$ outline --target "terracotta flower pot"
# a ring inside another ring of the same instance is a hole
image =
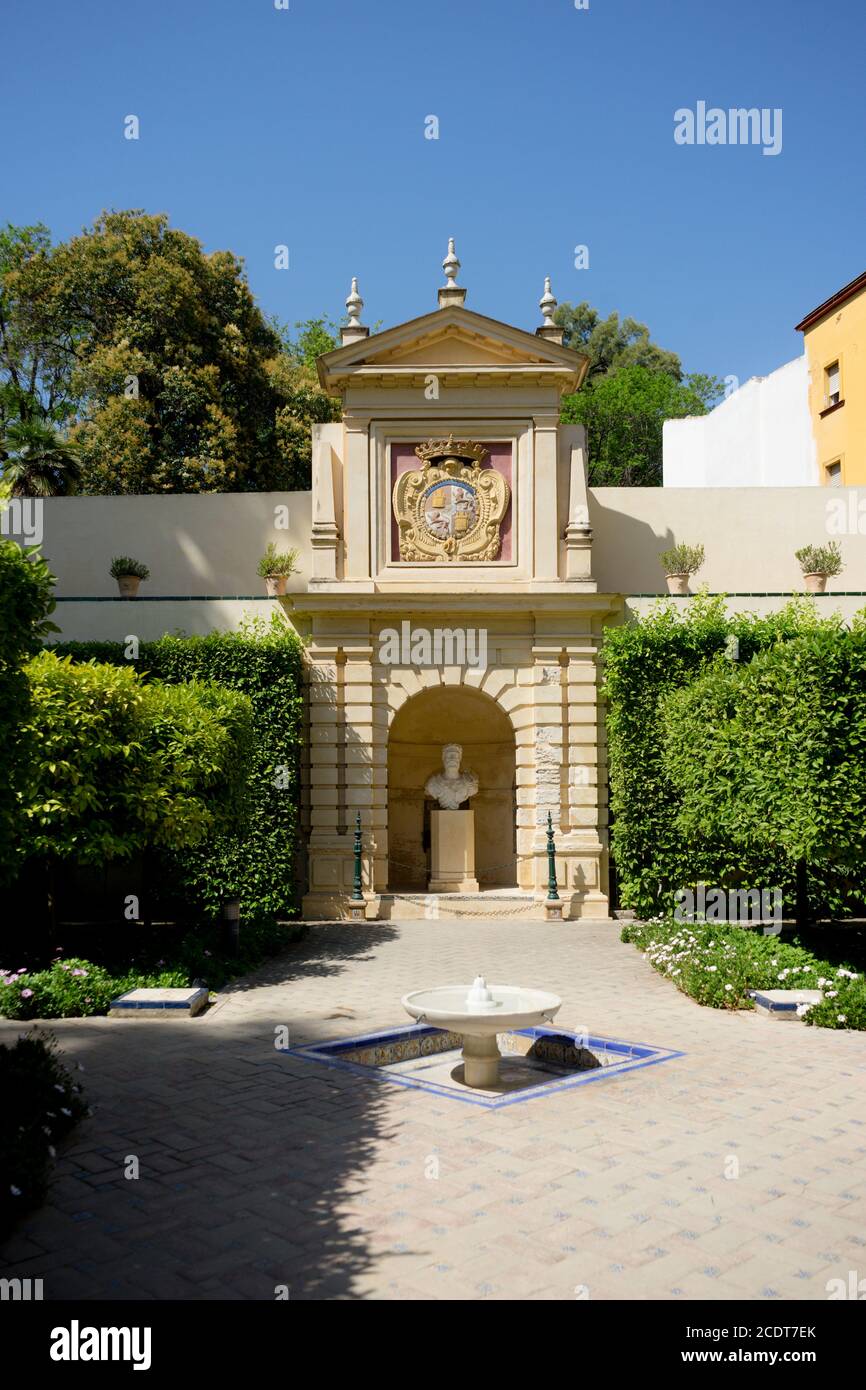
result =
[[[121,575],[117,577],[119,593],[122,598],[134,598],[137,596],[141,580],[139,576],[135,575]]]
[[[821,573],[811,572],[804,574],[805,589],[807,593],[824,593],[826,589],[827,575]]]
[[[270,575],[265,578],[267,595],[271,597],[285,596],[286,591],[288,575]]]
[[[689,591],[689,574],[685,573],[666,575],[669,595],[687,595]]]

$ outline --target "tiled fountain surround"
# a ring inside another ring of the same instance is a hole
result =
[[[493,1110],[538,1098],[682,1056],[680,1051],[556,1028],[534,1027],[496,1035],[502,1058],[502,1086],[493,1091],[467,1087],[460,1079],[462,1036],[420,1023],[293,1049],[293,1055],[328,1066]]]

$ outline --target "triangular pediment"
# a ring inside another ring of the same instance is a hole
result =
[[[487,370],[552,372],[582,379],[587,361],[584,355],[528,332],[475,313],[459,306],[450,306],[331,351],[318,360],[319,375],[324,388],[334,390],[354,377],[442,369],[455,372]]]
[[[442,366],[449,365],[512,365],[529,362],[536,364],[545,360],[537,354],[521,351],[487,336],[468,333],[452,327],[432,333],[426,338],[408,345],[404,344],[370,355],[369,364],[390,364]]]

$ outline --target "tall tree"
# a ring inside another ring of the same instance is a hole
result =
[[[567,302],[561,303],[555,313],[555,321],[564,328],[564,344],[587,354],[590,358],[589,379],[629,366],[640,366],[656,372],[663,372],[679,382],[682,378],[682,364],[677,354],[662,348],[651,341],[648,326],[628,317],[621,320],[615,310],[605,320],[587,301],[574,306]]]
[[[666,419],[704,414],[721,393],[723,387],[715,379],[700,375],[692,376],[681,382],[668,373],[638,365],[624,367],[591,380],[581,391],[563,398],[562,417],[564,421],[584,423],[587,431],[588,477],[591,486],[660,486],[662,482],[663,424]]]
[[[0,439],[0,471],[12,497],[43,497],[65,495],[76,491],[81,477],[81,455],[78,447],[65,438],[46,420],[27,418],[9,421]]]
[[[205,253],[197,240],[168,225],[168,218],[130,211],[105,213],[84,233],[52,248],[45,228],[8,229],[0,248],[0,385],[6,422],[31,418],[73,421],[71,436],[82,457],[80,491],[94,493],[228,491],[309,486],[309,449],[303,426],[314,418],[333,418],[334,404],[318,388],[303,360],[288,353],[285,342],[256,306],[240,262],[228,252]]]

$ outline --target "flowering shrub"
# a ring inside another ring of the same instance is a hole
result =
[[[59,959],[43,970],[0,969],[0,1016],[22,1019],[90,1016],[107,1012],[112,1000],[130,989],[152,987],[187,987],[197,980],[202,980],[212,989],[219,989],[227,980],[252,970],[269,956],[281,951],[307,931],[303,924],[281,926],[270,922],[241,927],[239,951],[230,953],[222,950],[212,932],[189,933],[179,939],[170,958],[154,959],[143,949],[126,968],[112,969],[82,958]]]
[[[771,989],[821,989],[824,995],[822,1003],[805,1012],[806,1023],[831,1028],[866,1029],[866,984],[858,973],[820,959],[803,947],[731,925],[671,922],[657,918],[644,923],[628,923],[622,928],[621,939],[636,945],[659,973],[674,981],[678,988],[705,1006],[734,1009],[752,1007],[749,991]]]
[[[146,975],[132,971],[124,976],[114,975],[102,967],[81,958],[54,962],[49,969],[31,973],[20,969],[13,972],[0,970],[0,1014],[17,1019],[74,1017],[107,1012],[112,1000],[125,991],[136,987],[187,985],[185,973],[179,970],[166,971],[158,975]]]
[[[39,1204],[47,1187],[56,1143],[72,1129],[86,1112],[80,1085],[74,1082],[57,1057],[52,1039],[32,1035],[19,1038],[14,1047],[0,1046],[0,1093],[4,1098],[0,1110],[0,1238],[5,1238],[18,1214]]]

